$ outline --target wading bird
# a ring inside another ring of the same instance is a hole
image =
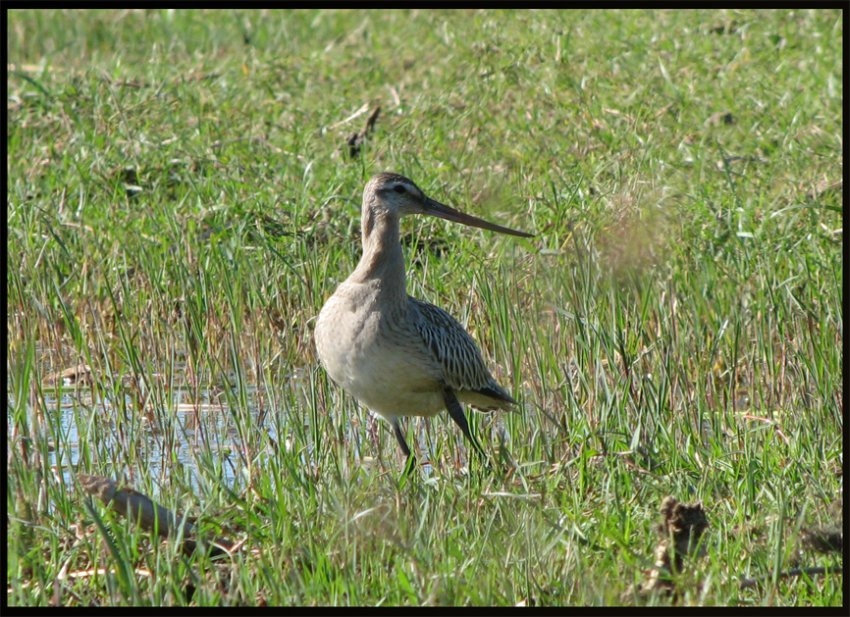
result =
[[[425,214],[470,226],[522,237],[532,237],[527,233],[509,229],[463,213],[429,198],[408,178],[392,173],[380,173],[371,178],[364,189],[361,222],[363,254],[356,268],[325,303],[316,322],[314,337],[319,358],[330,378],[362,404],[388,421],[411,469],[414,461],[399,424],[400,416],[432,416],[445,409],[475,449],[486,459],[483,450],[471,433],[460,402],[464,402],[483,411],[508,408],[517,402],[495,380],[487,368],[475,342],[456,319],[440,308],[409,296],[406,291],[405,271],[400,236],[400,217],[411,214]]]

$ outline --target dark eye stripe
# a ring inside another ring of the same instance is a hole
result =
[[[396,184],[393,188],[395,192],[400,193],[404,193],[406,192],[406,188],[404,185],[400,184]]]

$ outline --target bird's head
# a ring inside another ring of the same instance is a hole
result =
[[[465,225],[522,237],[532,237],[532,234],[507,228],[461,212],[430,198],[410,179],[395,173],[383,172],[372,177],[365,187],[363,199],[364,207],[370,209],[372,214],[399,217],[411,214],[425,214]]]

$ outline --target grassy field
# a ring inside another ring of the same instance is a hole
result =
[[[9,605],[771,605],[842,606],[841,573],[785,575],[792,567],[840,567],[840,556],[813,551],[812,535],[841,525],[843,446],[842,332],[842,12],[835,10],[751,11],[8,11],[7,590]],[[318,364],[312,340],[315,315],[359,259],[359,203],[365,180],[383,169],[408,175],[432,197],[475,215],[537,234],[527,241],[430,220],[403,220],[410,293],[447,309],[470,329],[499,381],[521,402],[518,413],[469,416],[473,429],[498,465],[484,470],[446,414],[405,424],[408,440],[431,464],[407,478],[391,431],[330,382]],[[239,544],[226,556],[182,552],[178,539],[158,541],[82,490],[76,474],[103,475],[196,519],[201,538],[224,537]],[[655,559],[661,503],[666,496],[703,506],[709,523],[698,549],[671,578],[677,593],[641,592]],[[51,374],[79,364],[90,365],[95,385],[65,389]],[[357,155],[347,143],[378,105],[381,113]]]

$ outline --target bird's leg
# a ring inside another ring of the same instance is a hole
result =
[[[400,424],[397,418],[393,418],[391,421],[396,439],[406,457],[409,457],[411,454],[410,450],[406,442],[401,429]]]
[[[467,439],[486,462],[487,457],[484,451],[470,431],[467,420],[460,403],[451,388],[445,387],[443,390],[443,396],[445,404],[451,418],[460,428]]]
[[[367,435],[373,447],[373,451],[377,453],[376,457],[382,471],[386,472],[386,467],[380,446],[379,425],[379,421],[375,413],[370,410],[367,414]]]
[[[407,458],[407,462],[405,468],[404,475],[410,474],[415,467],[415,458],[412,454],[404,438],[399,422],[397,418],[393,418],[391,422],[396,439],[404,454]]]
[[[367,434],[374,448],[380,455],[380,451],[379,447],[380,443],[378,431],[378,421],[376,417],[373,413],[367,413]]]

